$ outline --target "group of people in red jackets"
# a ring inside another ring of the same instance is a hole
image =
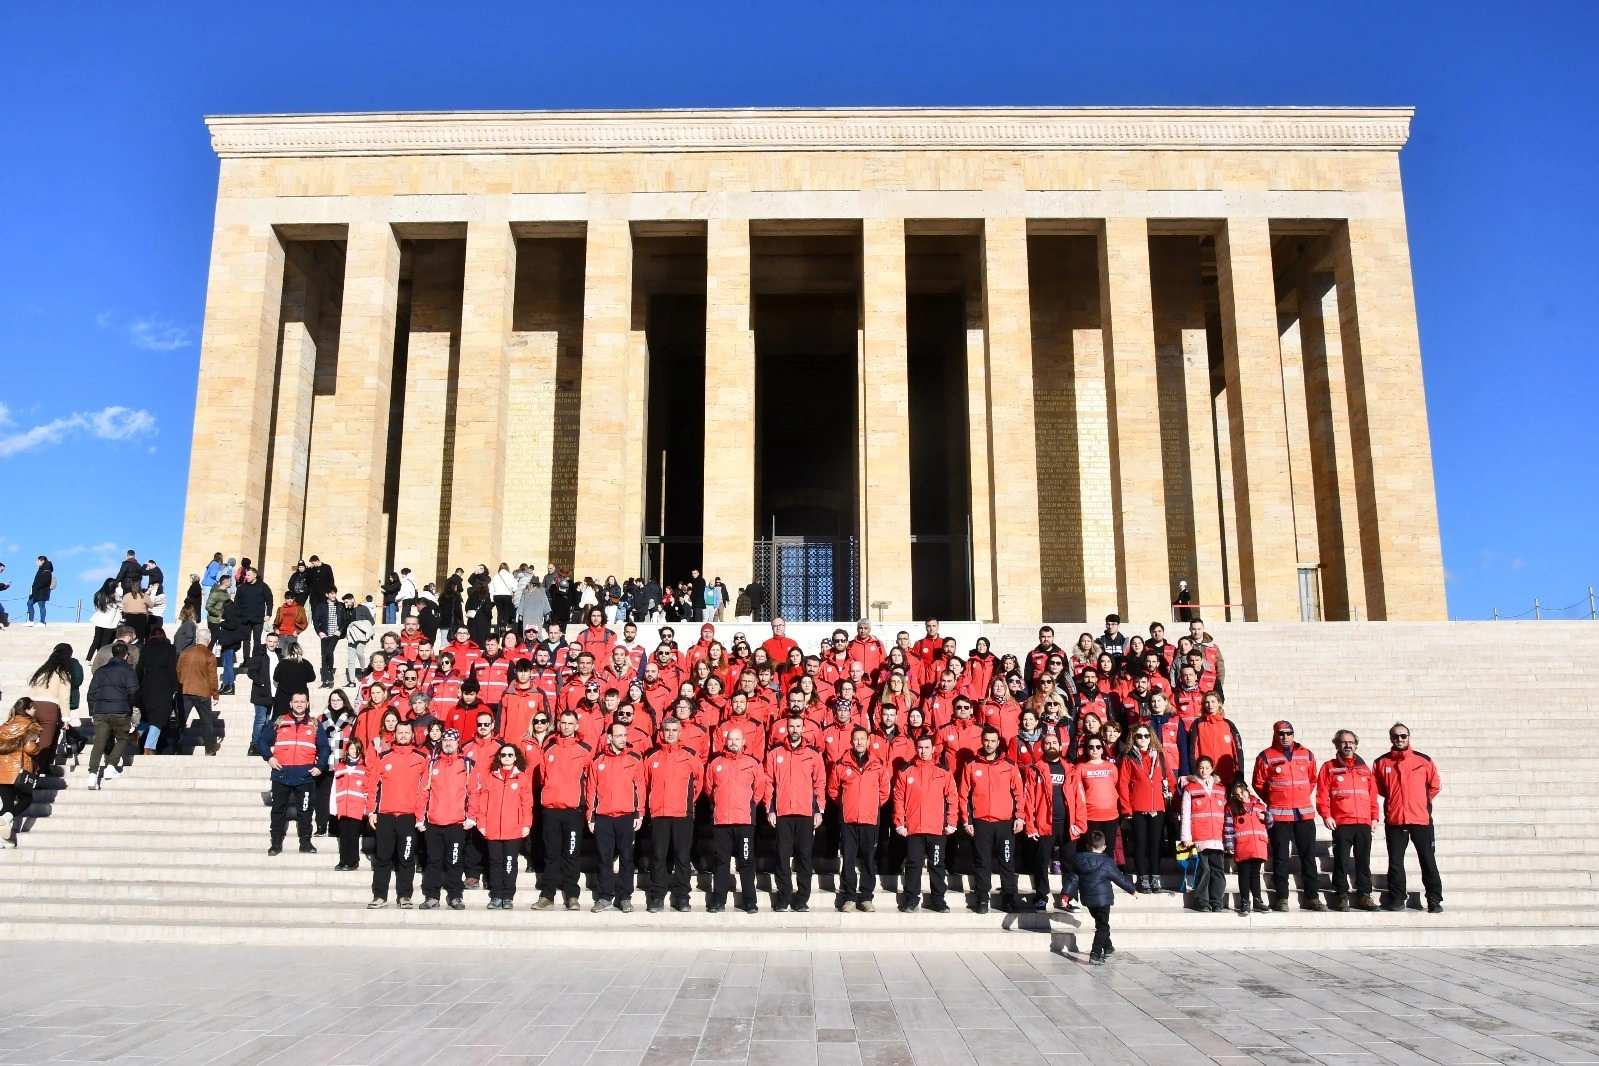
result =
[[[1333,910],[1406,908],[1403,855],[1415,844],[1429,911],[1442,911],[1430,812],[1440,784],[1434,763],[1413,749],[1404,724],[1390,729],[1391,750],[1368,765],[1351,730],[1338,731],[1335,757],[1320,766],[1287,721],[1276,722],[1272,743],[1247,763],[1239,730],[1225,715],[1225,661],[1200,619],[1174,644],[1156,622],[1147,636],[1122,634],[1117,616],[1067,649],[1043,626],[1037,646],[1020,655],[996,654],[981,637],[966,654],[929,619],[919,640],[902,631],[886,646],[864,620],[808,651],[789,638],[780,618],[757,646],[740,634],[725,646],[708,623],[686,648],[666,626],[648,649],[630,622],[617,633],[598,608],[570,635],[558,624],[496,634],[479,645],[464,628],[437,647],[411,622],[384,636],[354,705],[340,689],[313,730],[299,707],[262,729],[256,744],[274,767],[273,853],[280,851],[288,816],[301,810],[301,850],[313,850],[304,814],[321,773],[340,846],[339,870],[358,870],[364,843],[371,851],[373,908],[386,907],[392,878],[399,907],[412,906],[416,866],[423,866],[421,908],[463,908],[465,890],[486,887],[489,909],[512,909],[521,859],[538,875],[536,909],[580,909],[582,864],[592,857],[592,910],[631,912],[641,866],[646,909],[690,911],[696,870],[710,877],[705,909],[757,911],[758,867],[769,867],[772,910],[807,911],[817,874],[836,871],[833,905],[842,912],[873,912],[880,880],[892,880],[900,911],[947,911],[951,883],[968,878],[966,906],[983,914],[996,902],[1004,911],[1091,908],[1099,926],[1112,882],[1132,892],[1164,892],[1163,869],[1180,872],[1197,911],[1222,910],[1228,861],[1237,871],[1237,913],[1289,908],[1291,861],[1298,861],[1303,908],[1324,910],[1316,857],[1318,819],[1333,833]],[[1384,822],[1390,860],[1386,903],[1374,901],[1369,858],[1373,829]],[[1262,868],[1272,862],[1272,901],[1263,898]]]

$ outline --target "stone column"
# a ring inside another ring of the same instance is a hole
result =
[[[550,556],[550,520],[558,330],[514,332],[510,343],[507,441],[501,493],[504,553],[513,565],[525,560],[534,566],[541,578]]]
[[[460,262],[453,242],[425,241],[414,244],[404,390],[403,424],[393,552],[395,569],[410,567],[419,585],[442,579],[451,560],[441,554],[441,532],[454,509],[450,501],[451,487],[446,482],[451,363],[459,343],[461,291],[456,283]],[[457,408],[481,402],[481,398],[465,392],[458,393]],[[457,565],[468,565],[464,559],[456,558]]]
[[[864,448],[864,510],[860,520],[864,535],[863,617],[874,602],[889,601],[888,617],[912,617],[912,586],[910,510],[908,383],[906,316],[905,233],[903,218],[868,218],[863,221],[863,402],[860,413]]]
[[[1324,600],[1324,617],[1333,620],[1368,619],[1358,506],[1350,432],[1348,398],[1336,288],[1331,274],[1307,274],[1298,290],[1299,321],[1304,363],[1306,400]]]
[[[1302,351],[1302,333],[1297,316],[1285,323],[1280,313],[1279,344],[1280,348],[1283,398],[1293,505],[1297,564],[1320,565],[1314,486],[1311,465],[1311,447],[1306,402],[1304,359]]]
[[[355,592],[357,599],[381,583],[386,544],[382,489],[386,472],[400,246],[388,221],[351,223],[348,232],[336,393],[337,417],[318,419],[316,461],[330,471],[332,491],[309,503],[305,547],[332,567],[341,591]]]
[[[1351,219],[1335,240],[1334,262],[1348,391],[1367,603],[1372,619],[1417,621],[1446,619],[1447,615],[1433,473],[1406,230],[1403,218]]]
[[[749,414],[755,410],[755,363],[751,313],[751,261],[749,221],[735,218],[711,218],[707,224],[707,275],[702,554],[702,572],[708,580],[719,574],[732,592],[751,580],[755,518],[755,421]]]
[[[1217,238],[1217,258],[1238,534],[1236,549],[1247,621],[1298,621],[1299,614],[1291,484],[1283,402],[1274,277],[1268,219],[1260,218],[1229,218]]]
[[[1042,614],[1036,440],[1034,418],[1033,367],[1026,220],[1022,218],[986,218],[983,238],[985,307],[987,329],[994,520],[994,554],[998,623],[1036,622]]]
[[[1169,619],[1172,590],[1168,558],[1162,442],[1149,260],[1148,222],[1140,218],[1107,218],[1100,253],[1101,322],[1105,332],[1105,362],[1118,610],[1131,629],[1141,630],[1151,621]]]
[[[974,620],[992,623],[996,618],[993,540],[992,474],[991,463],[986,329],[968,329],[966,334],[967,404],[970,492],[970,516]]]
[[[1104,335],[1101,328],[1079,328],[1071,330],[1076,461],[1078,469],[1079,532],[1085,620],[1098,621],[1118,600],[1115,524]]]
[[[284,249],[272,225],[219,223],[214,228],[208,284],[179,575],[202,572],[214,553],[258,558],[262,543],[264,498],[284,268]]]
[[[515,282],[515,243],[508,223],[501,221],[468,222],[462,302],[454,436],[448,565],[473,569],[478,562],[486,563],[493,574],[502,560],[502,496],[510,389],[508,349]]]
[[[265,547],[259,562],[259,573],[269,582],[281,579],[300,557],[304,527],[309,451],[313,411],[320,295],[303,271],[291,263],[286,270],[276,408],[273,433]]]
[[[624,219],[599,219],[588,222],[586,250],[574,579],[589,576],[601,581],[610,573],[619,577],[637,567],[638,530],[623,530],[626,483],[625,449],[629,440],[644,433],[644,427],[625,425],[629,376],[633,254],[629,223]]]
[[[1206,330],[1185,328],[1181,332],[1184,390],[1187,419],[1187,456],[1192,497],[1194,532],[1194,597],[1199,603],[1223,604],[1227,601],[1223,559],[1223,530],[1216,444],[1217,427],[1213,412],[1210,366]],[[1217,622],[1226,620],[1226,609],[1212,610]]]

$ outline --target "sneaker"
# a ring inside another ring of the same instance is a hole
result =
[[[786,901],[777,900],[772,903],[771,910],[775,913],[783,913],[789,911],[791,905]]]
[[[569,911],[576,911],[581,910],[581,902],[575,897],[565,899],[565,909]]]
[[[1250,905],[1246,900],[1237,904],[1235,912],[1239,917],[1248,917],[1250,914]]]
[[[856,909],[856,904],[850,900],[846,900],[838,905],[837,910],[842,913],[853,913]]]
[[[100,786],[99,778],[95,773],[91,772],[86,774],[85,783],[88,790],[98,790]]]
[[[282,845],[277,844],[272,844],[267,853],[269,857],[274,857],[282,854]]]
[[[533,910],[547,910],[553,908],[554,904],[553,898],[549,897],[541,896],[533,905]]]
[[[1370,894],[1362,894],[1357,896],[1353,904],[1355,909],[1363,911],[1376,911],[1381,907]]]
[[[753,915],[759,911],[758,904],[752,903],[740,908],[744,913]]]
[[[502,899],[500,902],[500,909],[507,910],[514,909],[514,902],[509,899]]]
[[[602,898],[595,900],[592,906],[591,911],[595,913],[603,912],[612,909],[612,900]],[[573,909],[568,903],[568,909]]]
[[[491,897],[487,903],[486,909],[500,909],[500,900]]]
[[[919,909],[919,901],[915,900],[903,900],[898,905],[898,910],[902,913],[909,913],[914,912]]]
[[[1113,945],[1107,944],[1104,949],[1104,953],[1107,957],[1114,954],[1116,950]]]
[[[111,765],[107,765],[102,768],[101,775],[102,784],[107,781],[113,781],[121,777],[123,773],[116,767]]]
[[[317,848],[311,842],[304,842],[299,847],[299,853],[304,854],[317,854]]]
[[[657,900],[648,900],[646,907],[647,913],[661,913],[664,909],[664,902]]]
[[[367,905],[367,909],[372,910],[382,909],[388,907],[388,901],[384,898],[378,897],[374,897],[371,902]]]
[[[872,901],[867,900],[856,903],[856,910],[860,912],[871,913],[875,912],[875,906]]]
[[[397,906],[401,909],[412,909],[412,900],[408,897],[404,897],[397,900]]]
[[[1271,905],[1271,910],[1278,912],[1287,912],[1289,909],[1289,903],[1287,899],[1277,899]]]
[[[1033,901],[1032,908],[1035,912],[1046,912],[1048,905],[1048,901],[1046,897],[1042,895],[1036,895]]]
[[[616,903],[616,908],[621,912],[626,914],[634,912],[634,906],[630,898],[625,898]]]
[[[419,910],[428,911],[439,909],[440,905],[438,899],[425,898],[418,908]]]
[[[461,897],[453,897],[448,900],[448,907],[453,910],[462,910],[466,907]]]
[[[977,901],[972,907],[973,912],[979,914],[986,914],[990,912],[990,902],[985,899]]]
[[[1443,909],[1441,901],[1429,901],[1427,904],[1427,912],[1430,914],[1439,914],[1443,913]]]
[[[1320,912],[1327,910],[1327,907],[1318,894],[1311,894],[1306,897],[1302,903],[1302,909],[1309,911]]]
[[[802,902],[793,905],[793,911],[797,913],[808,913],[809,911],[808,903]]]
[[[17,840],[14,834],[8,833],[0,837],[0,848],[6,848],[13,849],[17,848],[18,844]]]
[[[1330,905],[1330,910],[1338,912],[1346,912],[1350,910],[1351,905],[1348,895],[1344,893],[1336,893],[1334,896]]]
[[[1389,912],[1401,912],[1405,910],[1407,906],[1406,900],[1402,899],[1387,899],[1381,905],[1381,910]]]
[[[1090,953],[1089,961],[1093,965],[1105,965],[1105,955],[1100,951],[1096,950]]]
[[[927,904],[927,909],[937,913],[948,913],[950,909],[948,904],[943,898],[936,898]]]
[[[1269,913],[1270,909],[1264,900],[1261,897],[1257,896],[1252,899],[1252,910],[1257,913]]]
[[[672,910],[679,912],[690,912],[692,909],[692,904],[687,900],[680,900],[672,905]]]
[[[720,904],[708,904],[705,911],[709,914],[720,914],[725,910],[724,905]]]

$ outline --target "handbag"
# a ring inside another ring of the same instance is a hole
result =
[[[16,775],[13,782],[14,787],[21,790],[32,791],[36,788],[38,781],[38,774],[33,771],[19,771]]]

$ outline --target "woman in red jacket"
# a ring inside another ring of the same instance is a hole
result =
[[[1160,851],[1165,823],[1165,814],[1176,789],[1175,773],[1168,765],[1162,748],[1155,744],[1151,726],[1139,725],[1133,730],[1131,747],[1121,760],[1118,777],[1119,804],[1122,816],[1127,819],[1129,838],[1125,850],[1134,877],[1141,891],[1155,893],[1162,891],[1159,880]]]
[[[331,809],[338,839],[340,860],[335,869],[342,872],[359,870],[360,840],[368,806],[368,770],[364,761],[365,750],[360,739],[352,737],[345,744],[342,758],[332,773]]]
[[[476,775],[476,785],[469,803],[469,824],[482,833],[486,846],[486,871],[489,895],[488,909],[512,909],[518,870],[518,855],[524,839],[529,837],[533,821],[533,784],[522,749],[506,742],[498,749],[492,770]]]

